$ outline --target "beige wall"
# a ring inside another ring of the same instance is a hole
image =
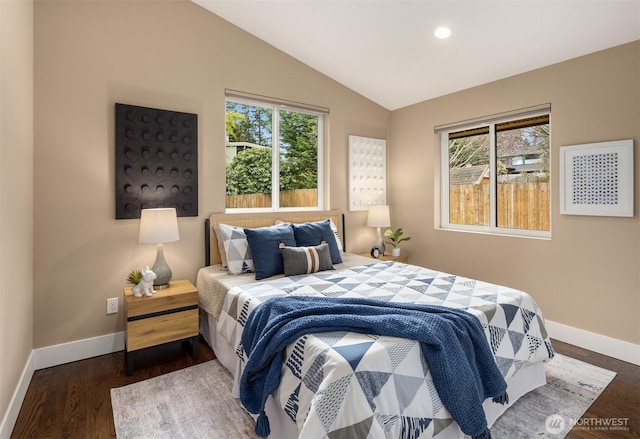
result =
[[[199,217],[179,219],[180,241],[167,244],[164,252],[175,276],[195,280],[197,270],[204,265],[203,221],[210,213],[224,211],[224,88],[228,88],[328,107],[331,111],[328,128],[330,148],[329,164],[331,208],[347,210],[346,176],[347,135],[388,136],[389,111],[369,101],[186,0],[173,1],[90,1],[35,1],[35,233],[34,344],[36,348],[117,332],[123,329],[122,312],[117,316],[105,315],[105,298],[120,296],[129,270],[154,263],[155,246],[137,244],[138,220],[115,220],[114,109],[115,102],[197,113],[199,122]],[[351,215],[346,230],[355,239],[372,231],[361,231],[365,215]]]
[[[392,112],[388,165],[393,226],[403,226],[413,238],[406,246],[411,262],[523,289],[535,297],[549,320],[633,343],[640,343],[640,195],[640,63],[640,42],[636,42],[418,104]],[[552,239],[543,240],[439,230],[439,137],[433,133],[434,126],[517,109],[547,102],[552,104]],[[635,217],[621,218],[559,215],[559,150],[560,146],[634,138],[635,146]]]
[[[0,434],[2,434],[2,417],[6,412],[28,358],[32,351],[33,303],[32,261],[33,255],[33,2],[24,0],[14,1],[0,1]]]

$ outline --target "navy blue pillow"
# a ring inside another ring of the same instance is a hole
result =
[[[255,272],[255,279],[258,280],[270,277],[277,274],[283,274],[284,270],[283,261],[280,249],[281,242],[286,246],[296,246],[296,242],[293,231],[290,225],[282,227],[265,227],[252,229],[246,228],[244,229],[252,256]]]
[[[329,219],[323,221],[300,224],[292,224],[295,238],[297,246],[315,246],[320,244],[324,241],[329,245],[332,263],[335,264],[343,263],[341,252],[336,242],[335,235],[331,228]]]

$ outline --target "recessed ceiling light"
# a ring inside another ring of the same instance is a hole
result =
[[[441,39],[445,39],[449,37],[450,37],[452,32],[450,28],[446,26],[442,26],[437,28],[434,32],[434,34],[437,38]]]

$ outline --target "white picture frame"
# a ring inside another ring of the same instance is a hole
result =
[[[567,215],[580,215],[626,217],[634,217],[634,189],[633,172],[634,168],[633,147],[633,139],[586,144],[564,146],[560,148],[560,213]]]
[[[348,139],[349,173],[349,211],[366,211],[371,205],[386,205],[387,178],[386,171],[386,140],[359,136],[349,135]]]

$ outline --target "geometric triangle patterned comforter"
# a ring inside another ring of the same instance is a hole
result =
[[[283,364],[281,385],[273,396],[298,429],[299,437],[340,439],[355,438],[438,438],[438,434],[455,423],[438,396],[426,361],[423,356],[418,342],[400,338],[341,332],[305,335],[288,347]],[[366,297],[395,302],[411,302],[465,309],[477,317],[482,325],[499,369],[506,380],[528,365],[549,360],[554,356],[540,309],[528,294],[506,287],[397,262],[388,261],[334,271],[289,277],[232,288],[227,294],[217,329],[236,350],[237,354],[246,361],[240,341],[243,328],[249,313],[262,302],[272,297],[287,295],[304,295],[338,297]]]

